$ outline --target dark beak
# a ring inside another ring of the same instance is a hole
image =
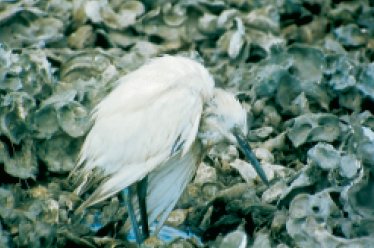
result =
[[[265,173],[256,157],[252,151],[249,145],[245,140],[245,137],[240,130],[234,130],[234,135],[238,143],[239,148],[243,153],[245,157],[252,165],[263,182],[268,186],[269,186],[269,182]]]

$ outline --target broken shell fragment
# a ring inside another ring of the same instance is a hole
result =
[[[335,115],[329,114],[305,114],[295,118],[289,121],[289,124],[291,124],[290,128],[287,134],[288,138],[292,141],[293,145],[296,147],[308,142],[322,141],[331,142],[335,140],[339,137],[340,133],[339,120]]]

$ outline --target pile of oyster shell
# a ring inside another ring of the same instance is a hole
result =
[[[0,3],[0,247],[129,247],[123,225],[126,219],[126,209],[118,196],[87,210],[82,216],[73,213],[80,201],[66,177],[74,166],[83,139],[90,127],[90,110],[114,87],[117,78],[136,68],[149,58],[162,54],[197,54],[213,75],[218,86],[234,92],[247,110],[251,123],[249,141],[271,181],[270,186],[265,187],[234,147],[217,147],[211,150],[199,167],[196,176],[185,192],[166,223],[177,233],[168,240],[155,236],[145,242],[145,247],[315,247],[370,247],[374,241],[374,1],[312,0],[183,0],[179,1],[65,0],[7,0]]]

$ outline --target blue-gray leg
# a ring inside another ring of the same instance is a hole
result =
[[[123,190],[124,196],[127,206],[128,210],[128,214],[130,219],[133,231],[135,236],[136,242],[140,245],[143,241],[142,237],[140,233],[139,227],[136,216],[134,210],[132,202],[132,197],[133,195],[131,186]]]
[[[148,179],[148,175],[141,180],[137,183],[136,188],[137,186],[137,192],[139,204],[140,213],[141,221],[140,223],[142,227],[143,240],[147,239],[149,236],[149,229],[147,212],[146,199],[147,193]]]

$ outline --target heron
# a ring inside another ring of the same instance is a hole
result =
[[[240,149],[264,183],[268,184],[268,179],[246,140],[248,129],[246,112],[234,95],[222,89],[215,87],[213,78],[207,69],[197,61],[186,57],[166,55],[152,59],[134,71],[119,78],[117,86],[92,110],[92,125],[81,148],[77,164],[70,175],[80,182],[75,191],[80,196],[91,187],[95,188],[93,192],[78,208],[78,212],[87,208],[119,193],[124,193],[129,218],[126,222],[133,230],[137,243],[140,244],[150,236],[149,224],[157,223],[156,233],[164,223],[186,187],[193,177],[199,164],[207,150],[220,143],[232,144]]]

